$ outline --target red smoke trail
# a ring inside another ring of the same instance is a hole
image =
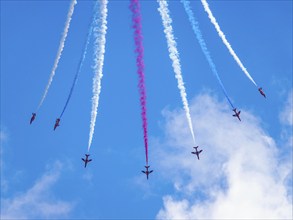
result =
[[[138,84],[140,97],[141,113],[142,121],[143,125],[144,139],[146,158],[146,163],[148,166],[148,145],[147,126],[146,105],[146,93],[145,86],[144,69],[143,54],[144,50],[142,42],[143,39],[142,32],[141,17],[139,0],[131,0],[130,5],[130,7],[129,7],[132,12],[132,28],[134,29],[135,51],[136,55],[137,53],[136,63],[137,67],[137,71],[139,78],[139,82]]]

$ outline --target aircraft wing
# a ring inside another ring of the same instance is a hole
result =
[[[201,150],[197,153],[200,153],[204,150]]]
[[[93,159],[89,159],[88,162],[91,162],[92,160]]]
[[[141,172],[145,173],[147,172],[143,171]]]
[[[84,158],[80,158],[84,161],[85,163],[85,159]]]

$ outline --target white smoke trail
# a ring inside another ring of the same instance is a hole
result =
[[[179,58],[179,54],[176,46],[176,42],[174,38],[172,24],[172,19],[171,19],[169,14],[168,3],[164,0],[157,0],[160,6],[158,10],[160,13],[163,23],[164,28],[164,32],[166,36],[168,47],[169,52],[169,56],[172,60],[172,64],[178,84],[178,86],[182,100],[187,119],[194,143],[195,143],[195,139],[189,107],[187,99],[187,95],[185,89],[182,75],[181,71],[181,67]]]
[[[74,6],[78,3],[77,2],[76,0],[72,0],[70,6],[69,11],[67,15],[67,19],[65,25],[61,40],[60,41],[59,47],[55,61],[52,69],[51,72],[48,83],[45,89],[45,91],[41,100],[38,106],[37,111],[40,108],[46,97],[50,86],[53,80],[53,78],[55,74],[55,72],[58,66],[59,61],[61,57],[64,46],[68,32],[70,25],[70,24],[74,10]]]
[[[106,40],[107,26],[107,12],[108,12],[107,8],[108,0],[98,0],[96,1],[100,1],[100,17],[96,16],[95,15],[96,19],[94,22],[95,27],[93,28],[94,38],[95,36],[94,45],[94,64],[93,68],[95,73],[93,80],[93,88],[92,107],[91,114],[90,129],[88,147],[88,152],[90,149],[94,132],[98,106],[99,102],[99,98],[101,90],[101,80],[103,76],[103,69],[105,49]]]
[[[240,60],[233,49],[232,48],[230,44],[227,40],[225,35],[224,34],[221,30],[220,27],[212,13],[206,0],[201,0],[201,2],[205,10],[206,11],[211,22],[214,26],[223,42],[226,46],[232,56],[237,63],[248,78],[252,81],[255,86],[257,86],[256,82],[254,80],[248,72],[246,68],[245,68]]]

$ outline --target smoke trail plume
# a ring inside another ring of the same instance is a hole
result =
[[[206,11],[211,22],[214,26],[220,37],[234,59],[245,74],[251,81],[255,86],[257,86],[256,82],[253,79],[238,57],[230,44],[227,40],[225,35],[224,34],[221,30],[219,25],[216,20],[216,19],[213,15],[206,0],[201,0],[201,2],[205,10]]]
[[[147,125],[146,104],[146,91],[145,87],[144,68],[143,52],[144,52],[143,44],[142,40],[143,40],[142,32],[141,17],[139,0],[131,0],[130,5],[130,9],[132,12],[132,26],[134,30],[135,50],[136,55],[137,53],[136,63],[137,67],[137,71],[139,79],[138,87],[140,96],[141,114],[143,126],[144,140],[145,148],[146,160],[146,164],[148,164],[148,142]]]
[[[93,68],[95,73],[94,72],[93,85],[93,90],[92,105],[91,116],[90,127],[88,147],[88,152],[90,149],[94,132],[98,106],[99,104],[99,98],[101,90],[101,81],[103,74],[103,69],[105,49],[106,40],[107,26],[107,12],[108,12],[107,8],[108,0],[96,0],[100,2],[100,9],[99,7],[100,17],[95,18],[93,32],[95,40],[94,41],[94,64]]]
[[[234,107],[228,95],[220,77],[218,73],[215,65],[210,55],[210,54],[209,50],[208,50],[204,39],[200,30],[198,22],[196,21],[193,13],[190,6],[190,1],[186,0],[181,0],[184,6],[184,8],[187,14],[193,30],[199,43],[202,50],[209,64],[212,71],[216,77],[226,97],[232,108],[233,110],[234,108]]]
[[[94,9],[94,14],[91,20],[89,28],[84,46],[82,53],[82,55],[80,61],[78,65],[78,69],[75,75],[72,86],[71,88],[67,99],[65,105],[59,118],[61,119],[65,111],[70,100],[75,86],[77,82],[78,77],[80,73],[86,56],[89,43],[92,35],[93,29],[93,25],[97,15],[97,6],[98,4],[96,2]]]
[[[61,57],[64,46],[68,32],[70,25],[71,19],[74,11],[74,7],[77,3],[77,1],[76,0],[72,0],[70,6],[69,11],[67,15],[67,19],[65,25],[61,40],[60,41],[59,47],[55,61],[49,77],[49,80],[45,89],[45,91],[41,100],[38,106],[37,111],[38,111],[44,101],[46,97],[51,84],[52,83],[55,72],[58,66],[59,61]]]
[[[164,30],[166,36],[168,47],[169,53],[169,57],[170,57],[172,61],[172,65],[178,82],[178,86],[182,100],[187,119],[194,143],[195,143],[195,139],[190,113],[189,107],[187,99],[187,95],[185,89],[182,75],[181,71],[181,67],[179,58],[179,54],[176,46],[176,42],[174,38],[172,24],[172,19],[171,19],[169,14],[168,3],[164,0],[157,0],[158,4],[159,2],[159,7],[158,11],[159,11],[163,22]]]

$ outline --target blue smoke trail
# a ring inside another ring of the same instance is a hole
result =
[[[94,16],[92,16],[91,21],[87,35],[86,42],[85,42],[81,58],[78,66],[78,70],[75,75],[72,86],[70,90],[69,94],[62,112],[59,118],[61,118],[65,111],[70,100],[75,86],[77,82],[78,77],[81,71],[83,64],[84,61],[87,53],[88,46],[90,42],[91,37],[93,30],[93,26],[95,18],[97,15],[97,2],[94,7]]]
[[[187,14],[193,30],[199,43],[202,50],[212,70],[212,71],[216,77],[226,97],[232,108],[233,109],[235,108],[232,103],[221,80],[219,76],[215,65],[210,55],[210,53],[202,36],[202,34],[199,28],[199,25],[197,21],[196,21],[192,11],[190,7],[190,2],[187,0],[181,0],[181,3],[183,3],[185,10]]]

